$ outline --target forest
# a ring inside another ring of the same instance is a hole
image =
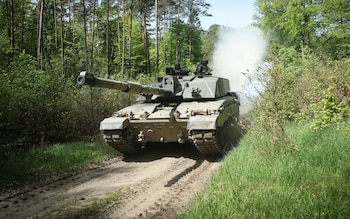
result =
[[[133,97],[114,92],[80,89],[75,85],[77,76],[83,69],[105,78],[138,80],[142,82],[148,82],[164,72],[165,66],[173,66],[177,61],[193,68],[203,57],[203,32],[200,22],[200,16],[209,16],[207,10],[210,5],[203,0],[177,1],[115,1],[111,0],[101,1],[94,0],[70,1],[45,0],[35,1],[27,0],[19,1],[1,1],[0,11],[2,18],[1,23],[0,80],[2,85],[0,89],[1,97],[0,118],[1,146],[7,148],[18,147],[29,147],[37,143],[65,141],[96,134],[99,121],[114,110],[129,103]]]
[[[80,71],[85,70],[105,78],[134,80],[143,83],[149,82],[159,75],[164,74],[164,68],[178,62],[189,67],[193,71],[197,63],[203,58],[211,60],[220,29],[227,28],[214,23],[208,30],[202,30],[200,18],[209,15],[210,5],[203,0],[168,1],[162,0],[149,1],[121,0],[82,0],[78,1],[42,0],[35,1],[27,0],[3,0],[0,6],[1,19],[0,80],[1,84],[0,115],[0,144],[3,149],[25,148],[44,143],[62,142],[94,136],[97,132],[99,121],[115,110],[132,102],[134,97],[123,93],[81,88],[76,85],[76,78]],[[263,30],[269,42],[269,50],[265,60],[275,64],[268,74],[269,80],[262,98],[271,101],[265,101],[260,105],[266,107],[265,112],[256,121],[263,115],[278,119],[261,119],[282,127],[285,120],[305,120],[315,122],[315,127],[325,126],[330,122],[347,118],[349,105],[350,5],[346,0],[296,0],[288,1],[266,0],[256,0],[255,5],[256,12],[253,25]]]

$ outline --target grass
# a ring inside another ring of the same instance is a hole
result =
[[[205,191],[197,197],[188,212],[179,217],[184,218],[350,218],[350,139],[347,131],[341,131],[333,127],[323,130],[313,131],[306,125],[290,124],[287,129],[287,135],[295,150],[271,150],[271,147],[283,147],[283,145],[271,145],[271,138],[270,133],[249,132],[242,140],[239,147],[226,157],[220,170],[213,178]]]
[[[282,143],[276,144],[275,138],[269,133],[251,131],[242,139],[240,146],[227,155],[219,171],[213,178],[205,191],[199,195],[187,213],[178,217],[185,218],[350,218],[350,139],[348,135],[348,129],[339,130],[335,127],[315,131],[310,129],[308,125],[289,124],[286,130],[288,138],[287,144],[291,143],[292,148]],[[11,155],[0,161],[0,190],[22,186],[29,182],[38,181],[53,175],[87,166],[99,160],[114,156],[116,152],[110,147],[103,143],[80,143],[59,144],[44,148],[32,150]],[[83,216],[100,215],[102,209],[124,196],[125,191],[117,191],[109,196],[96,200],[87,206],[64,213],[57,213],[62,218],[79,218]],[[50,216],[56,216],[55,212]]]
[[[76,142],[78,143],[58,144],[38,149],[34,149],[9,155],[4,159],[0,160],[0,191],[2,191],[19,187],[31,182],[36,182],[54,175],[78,169],[83,167],[88,166],[97,161],[111,157],[115,155],[116,151],[109,146],[102,142],[87,143],[85,142]]]

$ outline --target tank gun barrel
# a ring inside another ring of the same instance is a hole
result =
[[[136,82],[126,81],[117,81],[109,79],[106,79],[94,76],[94,75],[85,71],[84,71],[82,72],[81,72],[77,79],[77,83],[80,85],[88,85],[92,87],[97,87],[111,89],[120,90],[124,92],[128,92],[136,94],[150,94],[164,96],[169,96],[174,95],[172,91],[161,88],[149,86],[146,86]]]

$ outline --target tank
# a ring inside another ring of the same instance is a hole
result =
[[[189,75],[187,68],[179,70],[171,68],[166,68],[166,75],[158,78],[156,81],[148,85],[143,85],[135,82],[127,81],[118,81],[97,77],[87,72],[81,72],[77,79],[78,85],[88,85],[92,87],[96,87],[119,90],[125,92],[139,94],[136,103],[114,112],[110,117],[104,119],[100,124],[100,129],[106,142],[121,153],[127,156],[143,153],[145,148],[150,144],[156,142],[165,144],[175,142],[179,144],[183,144],[188,143],[194,145],[200,153],[206,156],[219,156],[223,155],[233,147],[237,142],[240,136],[240,129],[238,124],[239,118],[239,98],[235,92],[230,92],[229,79],[202,74]]]

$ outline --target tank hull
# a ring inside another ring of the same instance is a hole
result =
[[[112,117],[107,118],[101,122],[100,129],[103,133],[106,142],[124,155],[133,155],[142,153],[144,147],[151,143],[168,143],[175,142],[181,144],[189,142],[195,146],[203,154],[207,156],[212,156],[223,155],[234,146],[240,134],[238,123],[239,109],[239,103],[237,97],[228,95],[221,98],[213,100],[188,101],[182,102],[167,102],[139,103],[129,106],[114,113]]]

